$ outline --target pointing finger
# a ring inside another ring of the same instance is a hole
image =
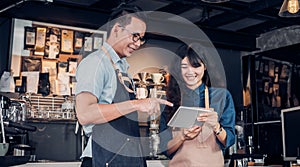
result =
[[[164,104],[169,106],[172,107],[173,107],[173,103],[170,102],[166,100],[157,98],[157,100],[160,104]]]

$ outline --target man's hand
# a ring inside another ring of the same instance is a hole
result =
[[[132,102],[136,109],[141,112],[147,112],[149,114],[155,113],[159,113],[160,111],[160,104],[162,104],[167,105],[172,107],[173,105],[172,103],[166,100],[157,98],[145,98],[147,99],[133,100]]]

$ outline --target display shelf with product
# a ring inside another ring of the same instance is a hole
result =
[[[56,24],[41,22],[19,19],[13,19],[13,26],[11,48],[11,59],[10,64],[16,84],[16,88],[21,87],[21,82],[22,76],[26,76],[31,88],[25,90],[25,93],[40,94],[44,96],[52,95],[69,96],[74,95],[74,91],[76,83],[75,74],[77,66],[86,55],[100,48],[106,39],[106,31],[95,30],[77,27]],[[48,89],[44,87],[47,84],[39,85],[42,82],[48,82]],[[39,80],[41,74],[44,74],[44,81]],[[86,51],[87,45],[91,45],[91,50]],[[41,86],[42,93],[37,89],[37,87]],[[85,39],[90,38],[89,42]],[[20,89],[16,89],[17,93]]]
[[[254,147],[251,147],[254,153],[259,154],[268,155],[266,159],[267,163],[272,164],[278,164],[283,163],[282,150],[282,139],[281,116],[281,110],[292,107],[299,106],[300,91],[299,90],[300,74],[300,61],[294,61],[292,57],[296,54],[288,49],[290,47],[284,47],[268,51],[256,53],[242,57],[244,97],[244,104],[246,112],[244,112],[245,122],[245,137],[253,136],[253,141]],[[299,46],[297,43],[294,47]]]

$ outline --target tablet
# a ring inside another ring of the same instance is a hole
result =
[[[203,124],[203,122],[201,121],[197,121],[197,117],[200,113],[207,112],[211,112],[211,110],[203,108],[197,107],[192,107],[180,106],[172,117],[168,123],[168,126],[172,127],[185,128],[190,128],[194,126],[195,125],[202,126]]]

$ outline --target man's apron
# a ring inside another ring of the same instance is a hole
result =
[[[137,167],[147,166],[142,153],[142,149],[139,136],[140,137],[137,111],[131,113],[124,116],[118,118],[107,123],[102,124],[98,124],[93,127],[92,138],[93,167],[111,166],[116,167],[124,167],[126,166]],[[117,88],[113,103],[123,102],[134,98],[134,93],[129,93],[117,78]],[[123,74],[123,76],[127,76],[127,74]],[[129,84],[125,82],[126,85],[130,85]],[[116,77],[118,74],[116,71]]]

